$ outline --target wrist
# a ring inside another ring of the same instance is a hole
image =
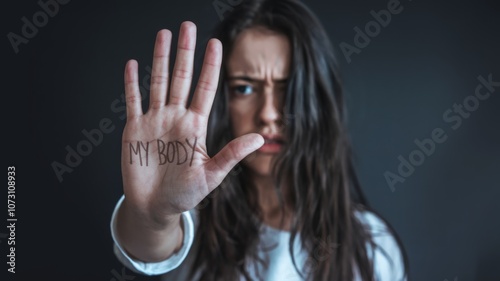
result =
[[[154,209],[147,210],[146,208],[142,208],[132,203],[125,198],[121,206],[123,214],[125,212],[127,217],[139,223],[144,227],[150,230],[155,231],[161,232],[168,231],[173,231],[180,226],[181,214],[162,214]]]

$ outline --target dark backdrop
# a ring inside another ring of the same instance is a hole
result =
[[[391,222],[402,238],[410,259],[412,280],[500,280],[500,222],[499,159],[500,86],[490,96],[474,104],[474,95],[479,76],[500,82],[500,10],[494,1],[463,1],[401,0],[399,10],[385,27],[370,26],[373,37],[347,58],[339,45],[355,47],[355,27],[363,29],[375,18],[369,11],[387,9],[388,0],[366,1],[307,1],[323,23],[335,46],[342,72],[349,112],[349,123],[361,180],[372,205]],[[5,110],[3,131],[4,147],[3,167],[16,165],[16,280],[114,280],[113,272],[121,272],[123,267],[113,256],[109,225],[111,213],[122,191],[120,165],[120,144],[123,126],[123,70],[127,59],[134,58],[140,62],[141,78],[147,75],[146,67],[151,65],[155,33],[162,28],[170,28],[176,38],[181,21],[190,20],[198,25],[197,71],[212,28],[220,19],[214,6],[238,2],[225,0],[129,1],[72,1],[59,8],[41,27],[15,49],[9,39],[9,32],[22,36],[23,16],[33,23],[33,15],[42,9],[36,1],[11,1],[2,4],[2,106]],[[64,164],[68,146],[75,149],[78,143],[86,139],[81,130],[95,130],[107,117],[114,127],[70,173],[65,173],[60,183],[51,165],[54,161]],[[400,157],[422,162],[391,188],[383,174],[389,172],[399,176]],[[422,153],[414,141],[431,138],[434,129],[444,134],[427,155]],[[0,229],[2,275],[6,273],[7,233],[5,218]],[[468,102],[467,118],[452,112],[446,120],[442,115],[464,101]],[[5,214],[6,192],[5,188],[1,206]],[[133,280],[156,280],[135,275]],[[42,25],[44,18],[39,14],[38,23]]]

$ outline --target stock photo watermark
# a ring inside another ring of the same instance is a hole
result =
[[[8,272],[15,273],[16,263],[16,225],[17,221],[16,202],[16,166],[7,166],[7,177],[8,189],[7,194],[8,202],[7,200],[8,206],[7,213],[8,217],[6,221],[9,234],[1,237],[4,238],[8,237],[7,245],[11,246],[7,248],[8,255],[6,255],[7,259],[7,264],[9,265]]]
[[[353,44],[350,44],[344,41],[339,44],[339,46],[347,62],[351,64],[352,58],[350,57],[354,54],[360,54],[362,49],[366,48],[371,42],[371,40],[380,34],[383,28],[387,27],[390,23],[393,15],[399,14],[405,9],[402,5],[399,0],[389,0],[387,4],[387,9],[382,9],[377,12],[374,10],[369,11],[373,19],[369,21],[365,24],[363,29],[357,26],[354,27],[355,34],[353,40]]]
[[[126,268],[124,267],[122,267],[121,272],[122,273],[120,273],[114,269],[111,270],[111,273],[114,277],[111,278],[110,281],[121,281],[134,280],[136,276],[132,275],[128,275],[126,272]]]
[[[37,11],[29,18],[25,16],[22,17],[21,20],[23,24],[19,33],[10,32],[6,35],[12,47],[15,54],[19,54],[19,46],[22,44],[28,44],[30,40],[34,38],[38,34],[39,30],[47,25],[50,19],[54,17],[59,13],[61,9],[60,5],[64,5],[68,4],[71,0],[41,0],[37,2],[37,3],[41,9]]]
[[[243,2],[243,0],[213,0],[212,4],[215,10],[221,21],[226,17],[224,15],[228,12],[232,11],[235,7]]]
[[[443,144],[449,137],[444,128],[436,127],[431,132],[430,137],[421,139],[415,139],[414,142],[416,148],[409,153],[407,157],[400,155],[397,157],[399,164],[395,172],[387,170],[383,175],[391,191],[395,192],[397,183],[402,183],[415,172],[416,168],[424,163],[426,159],[434,154],[439,144]],[[459,129],[462,125],[464,119],[469,119],[472,113],[476,111],[479,107],[481,102],[483,102],[490,98],[495,91],[497,87],[500,87],[500,81],[493,81],[493,77],[491,73],[485,78],[481,75],[477,77],[478,83],[473,94],[466,96],[461,103],[454,103],[453,106],[445,110],[442,114],[443,121],[454,131]]]
[[[304,268],[300,270],[305,270],[305,272],[301,272],[302,274],[307,273],[312,273],[318,270],[321,263],[330,258],[331,255],[336,251],[337,251],[341,244],[334,242],[330,234],[325,240],[317,239],[318,245],[317,243],[312,252],[312,256],[308,256],[304,263]],[[289,272],[283,280],[296,280],[292,279],[296,276],[295,268],[291,268],[291,272]],[[322,254],[320,249],[324,250]]]
[[[97,128],[81,130],[83,137],[74,147],[69,145],[65,146],[66,155],[63,162],[55,161],[55,160],[50,164],[59,182],[62,183],[64,179],[63,175],[67,173],[72,173],[83,161],[85,157],[90,155],[99,145],[103,143],[104,137],[114,131],[116,127],[112,119],[105,117],[99,121]],[[122,122],[126,117],[126,102],[124,93],[122,93],[119,98],[113,100],[109,107],[114,114],[119,114],[118,119]],[[141,100],[144,101],[148,94],[150,89],[150,83],[152,67],[147,65],[145,69],[147,73],[143,78],[140,86]]]

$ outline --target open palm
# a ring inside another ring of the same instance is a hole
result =
[[[181,26],[175,63],[170,84],[169,62],[171,38],[171,32],[167,30],[158,31],[154,52],[149,109],[144,115],[142,109],[138,81],[138,63],[132,59],[127,63],[125,71],[125,86],[127,110],[127,120],[122,139],[122,169],[125,197],[128,203],[158,221],[169,215],[177,214],[193,208],[216,187],[221,183],[224,178],[236,164],[263,144],[263,139],[257,134],[249,134],[238,138],[230,142],[217,154],[211,159],[207,153],[206,146],[206,138],[208,118],[217,88],[222,58],[222,46],[219,40],[211,39],[208,43],[200,76],[191,103],[187,104],[193,73],[193,64],[196,39],[196,26],[190,22],[184,22]]]

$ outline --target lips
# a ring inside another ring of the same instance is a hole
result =
[[[280,152],[284,144],[284,140],[282,139],[284,138],[279,135],[275,135],[263,134],[262,135],[264,138],[265,143],[262,147],[258,149],[259,152],[266,153],[270,153],[272,154]]]

